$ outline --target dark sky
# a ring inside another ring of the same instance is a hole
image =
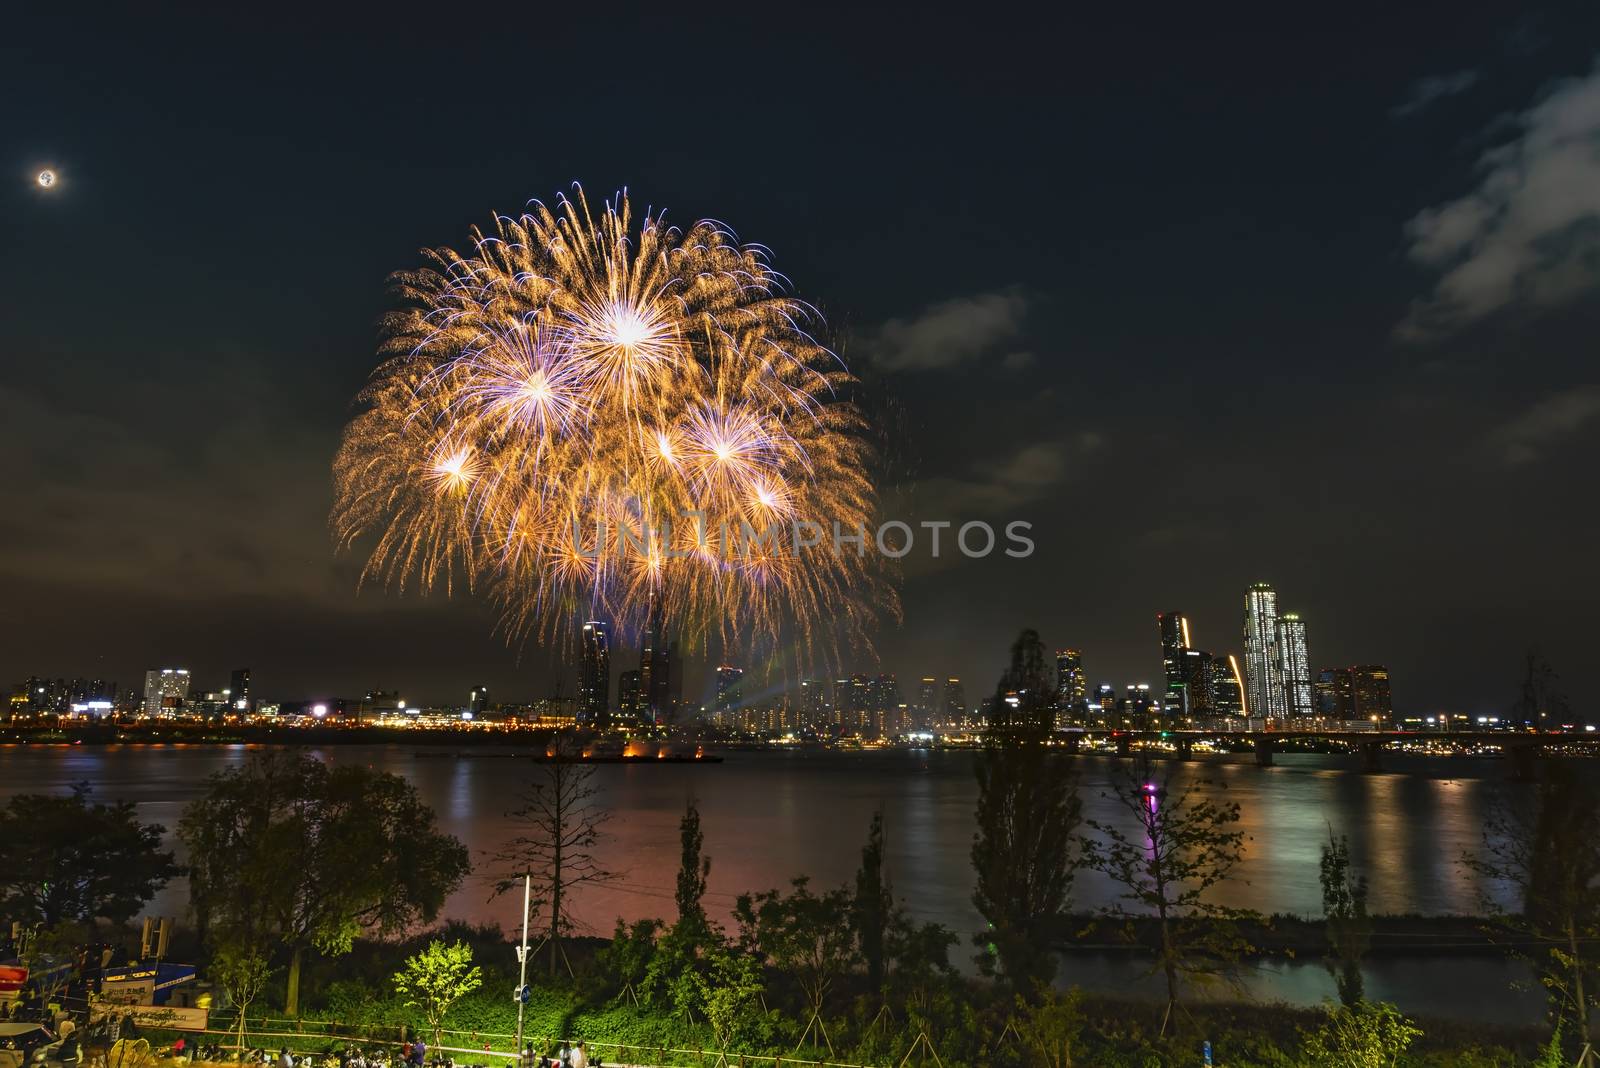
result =
[[[416,265],[420,246],[463,243],[469,226],[580,182],[597,197],[621,186],[683,223],[711,215],[772,250],[775,264],[829,317],[843,356],[892,395],[899,514],[1034,523],[1034,556],[913,563],[903,584],[904,623],[879,637],[887,671],[963,674],[974,697],[991,686],[1017,629],[1035,625],[1050,645],[1079,645],[1095,681],[1157,680],[1156,611],[1187,610],[1197,645],[1237,652],[1245,585],[1265,579],[1307,620],[1313,664],[1387,662],[1401,712],[1492,712],[1510,704],[1523,648],[1543,647],[1583,709],[1600,642],[1594,465],[1600,440],[1600,298],[1600,6],[1511,9],[1508,5],[1269,7],[1228,20],[1186,5],[1055,22],[993,5],[877,16],[751,5],[714,18],[665,7],[575,21],[537,5],[374,9],[371,17],[51,18],[41,5],[10,17],[0,53],[0,359],[0,620],[0,679],[98,673],[137,686],[144,667],[182,663],[210,686],[247,663],[263,696],[356,693],[378,684],[421,698],[460,697],[479,680],[507,699],[541,694],[554,674],[546,650],[506,648],[485,604],[356,590],[356,562],[335,557],[327,533],[331,458],[352,398],[371,368],[388,272]],[[44,165],[62,176],[48,193],[32,182]]]

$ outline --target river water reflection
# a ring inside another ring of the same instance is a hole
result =
[[[888,860],[896,891],[919,919],[938,921],[963,934],[978,929],[969,859],[975,797],[971,752],[732,752],[721,765],[599,765],[601,800],[613,813],[602,859],[623,877],[613,885],[582,890],[577,917],[595,932],[608,933],[615,919],[670,915],[678,855],[677,822],[690,791],[699,799],[707,851],[713,861],[706,904],[724,917],[738,892],[775,887],[802,873],[824,886],[851,880],[872,812],[883,809],[889,835]],[[1268,913],[1320,914],[1318,860],[1329,830],[1349,836],[1353,861],[1370,879],[1373,912],[1439,914],[1475,912],[1483,893],[1502,894],[1461,867],[1460,856],[1478,845],[1489,806],[1529,790],[1507,780],[1504,764],[1493,760],[1393,757],[1390,774],[1362,775],[1346,757],[1290,755],[1266,769],[1241,761],[1198,760],[1180,773],[1206,777],[1240,805],[1248,841],[1238,880],[1227,885],[1229,904]],[[56,790],[87,780],[101,798],[135,801],[143,818],[174,828],[184,805],[201,793],[207,775],[246,758],[244,746],[0,747],[0,794]],[[363,763],[407,777],[476,859],[513,833],[506,817],[529,770],[524,762],[487,747],[457,750],[382,746],[331,746],[317,751],[328,761]],[[1483,1019],[1536,1021],[1538,997],[1506,994],[1513,968],[1494,960],[1374,961],[1370,991],[1414,1011]],[[1251,996],[1315,1003],[1334,991],[1320,965],[1305,961],[1250,969],[1245,986]],[[520,901],[489,899],[489,887],[475,879],[453,895],[447,915],[512,928]],[[1123,956],[1074,955],[1066,964],[1070,978],[1101,988],[1135,987],[1140,967]],[[1121,819],[1105,789],[1117,761],[1087,755],[1074,760],[1086,817]],[[1083,910],[1108,904],[1115,891],[1100,877],[1085,873],[1075,884],[1073,906]],[[174,884],[157,904],[158,912],[181,913],[185,890]]]

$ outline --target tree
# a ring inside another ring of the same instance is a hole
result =
[[[818,896],[809,890],[807,877],[794,878],[791,892],[785,895],[776,890],[739,896],[734,913],[740,927],[742,947],[761,953],[776,969],[792,977],[802,992],[809,1017],[800,1044],[815,1030],[832,1054],[833,1049],[822,1019],[826,998],[837,978],[853,970],[859,960],[850,921],[851,894],[842,887]]]
[[[675,894],[678,915],[677,928],[686,935],[697,938],[708,932],[708,923],[702,902],[706,890],[711,864],[710,858],[703,855],[703,835],[696,801],[691,793],[686,802],[685,812],[680,822],[682,853]]]
[[[1244,834],[1234,828],[1240,817],[1237,803],[1213,801],[1201,792],[1213,785],[1205,780],[1192,780],[1174,794],[1169,774],[1157,780],[1147,755],[1112,780],[1111,795],[1133,818],[1138,831],[1130,835],[1123,826],[1094,820],[1087,821],[1098,837],[1083,841],[1086,865],[1108,876],[1120,889],[1119,902],[1109,911],[1122,917],[1154,916],[1160,940],[1154,969],[1164,973],[1168,998],[1160,1032],[1164,1035],[1179,1001],[1180,975],[1202,983],[1217,978],[1221,965],[1236,959],[1243,948],[1234,922],[1247,914],[1211,901],[1207,891],[1226,880],[1239,862]]]
[[[1569,718],[1570,706],[1559,685],[1559,677],[1547,659],[1536,649],[1529,649],[1524,655],[1524,675],[1518,698],[1511,712],[1512,721],[1526,726],[1542,729],[1556,726]]]
[[[760,964],[750,956],[732,951],[720,944],[708,948],[705,956],[707,968],[689,972],[700,1006],[720,1050],[728,1050],[738,1043],[753,1040],[760,1043],[770,1035],[771,1025],[769,1017],[759,1009],[764,989]]]
[[[1392,1005],[1385,1003],[1374,1004],[1362,1001],[1354,1005],[1344,1005],[1330,1012],[1328,1020],[1316,1031],[1305,1036],[1303,1051],[1306,1063],[1317,1068],[1392,1068],[1414,1039],[1423,1033]]]
[[[1495,809],[1486,820],[1481,854],[1463,857],[1465,864],[1491,881],[1509,884],[1516,891],[1517,911],[1509,915],[1492,897],[1484,900],[1485,909],[1529,935],[1544,954],[1537,960],[1541,981],[1549,992],[1553,1025],[1571,1037],[1567,1041],[1581,1053],[1585,1066],[1598,1063],[1588,1046],[1591,1012],[1596,996],[1596,945],[1600,938],[1600,796],[1592,783],[1563,762],[1551,762],[1537,790],[1537,807],[1531,818],[1508,808]],[[1571,1019],[1572,1027],[1560,1028],[1563,1019]]]
[[[1036,632],[1026,629],[1012,646],[1011,664],[997,686],[985,747],[975,765],[978,785],[977,828],[970,853],[977,879],[973,902],[988,923],[988,930],[975,936],[974,943],[985,949],[978,962],[988,972],[997,960],[1014,993],[1029,996],[1053,976],[1057,964],[1048,944],[1063,919],[1075,868],[1072,844],[1082,814],[1074,777],[1046,748],[1052,727],[1054,691],[1046,679],[1044,649]]]
[[[595,850],[610,814],[598,805],[599,791],[593,781],[595,766],[581,762],[581,757],[566,745],[558,742],[536,768],[535,776],[521,799],[523,806],[507,814],[522,830],[492,857],[497,866],[495,894],[521,886],[524,877],[531,877],[537,896],[533,907],[548,914],[547,942],[550,947],[550,975],[555,976],[559,959],[564,959],[559,940],[572,927],[569,911],[570,896],[581,886],[609,881],[616,876],[601,865]]]
[[[284,1011],[297,1015],[301,967],[308,948],[331,955],[348,952],[358,934],[390,935],[433,920],[470,868],[467,851],[458,840],[437,830],[433,813],[404,779],[357,765],[330,767],[299,751],[259,754],[240,766],[211,776],[206,794],[187,807],[178,830],[191,858],[191,903],[201,929],[220,943],[282,944],[290,955]]]
[[[213,955],[210,974],[220,985],[237,1012],[237,1049],[241,1050],[245,1047],[248,1007],[261,993],[271,973],[265,947],[248,944],[242,941],[232,941],[219,946]]]
[[[1042,985],[1032,999],[1017,996],[1014,1024],[1019,1037],[1024,1064],[1040,1068],[1072,1068],[1076,1063],[1075,1054],[1083,1054],[1082,1037],[1086,1022],[1082,1007],[1082,991],[1076,988],[1063,993]]]
[[[450,1008],[456,1001],[482,985],[482,969],[474,965],[471,947],[461,940],[448,944],[435,938],[420,952],[406,959],[402,970],[394,974],[392,981],[395,991],[405,999],[404,1005],[420,1009],[429,1025],[434,1046],[439,1046],[443,1021]]]
[[[1343,836],[1335,838],[1330,827],[1328,843],[1322,847],[1320,877],[1328,943],[1331,951],[1327,964],[1334,978],[1341,1002],[1346,1006],[1354,1006],[1363,1000],[1364,986],[1360,963],[1371,944],[1372,924],[1367,911],[1368,887],[1366,877],[1352,877],[1347,839]]]
[[[179,870],[172,852],[160,849],[164,826],[139,822],[134,804],[127,802],[108,804],[90,801],[90,785],[80,782],[66,795],[18,794],[0,812],[0,912],[26,924],[53,929],[66,922],[92,925],[101,918],[119,926],[134,917]]]
[[[626,997],[637,1000],[637,991],[646,978],[656,954],[656,940],[663,921],[652,919],[637,920],[630,926],[619,916],[611,943],[596,952],[596,961],[603,975],[616,980],[615,996],[617,1000]]]
[[[862,860],[855,879],[855,892],[851,909],[851,922],[856,935],[860,954],[866,965],[868,984],[874,992],[881,990],[885,975],[886,937],[894,910],[892,891],[884,869],[884,855],[885,851],[883,814],[881,810],[873,814],[867,841],[862,850]]]

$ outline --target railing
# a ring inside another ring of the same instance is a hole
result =
[[[727,1068],[876,1068],[882,1067],[791,1055],[734,1053],[715,1049],[647,1045],[583,1039],[591,1064],[601,1060],[608,1068],[683,1068],[687,1065]],[[244,1039],[245,1049],[273,1045],[288,1048],[295,1053],[326,1054],[329,1041],[341,1041],[366,1046],[401,1047],[403,1041],[370,1037],[372,1032],[399,1028],[394,1025],[360,1028],[334,1022],[265,1018],[247,1023]],[[440,1035],[464,1037],[471,1041],[486,1040],[479,1046],[447,1045],[429,1046],[429,1054],[444,1053],[494,1062],[517,1061],[513,1033],[441,1029]],[[551,1051],[564,1043],[576,1048],[577,1040],[524,1036],[525,1042],[537,1051]],[[901,1068],[920,1050],[937,1064],[938,1057],[925,1037],[919,1036],[899,1061]],[[239,1042],[239,1031],[235,1028],[208,1028],[200,1033],[218,1038],[225,1047]],[[249,1023],[293,1025],[295,1030],[255,1030]],[[271,1038],[275,1042],[263,1043],[258,1040]],[[499,1049],[496,1040],[504,1040]]]

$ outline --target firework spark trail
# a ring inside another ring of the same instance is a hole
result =
[[[484,584],[498,602],[511,637],[564,640],[574,615],[609,617],[622,632],[636,632],[653,610],[663,614],[690,648],[719,637],[726,648],[785,650],[799,667],[836,659],[842,645],[861,642],[871,621],[899,609],[879,556],[873,553],[751,549],[742,532],[803,519],[853,532],[872,525],[877,503],[868,426],[851,397],[856,379],[817,339],[821,316],[790,294],[760,246],[742,245],[720,225],[703,221],[682,232],[648,213],[635,225],[625,194],[594,214],[580,189],[551,208],[535,201],[520,218],[497,216],[492,234],[474,229],[471,255],[440,248],[426,252],[432,267],[395,276],[405,307],[385,319],[384,360],[362,394],[335,461],[334,533],[342,548],[375,537],[362,577],[403,588]],[[594,556],[597,525],[612,541]],[[647,526],[656,540],[624,536]]]

